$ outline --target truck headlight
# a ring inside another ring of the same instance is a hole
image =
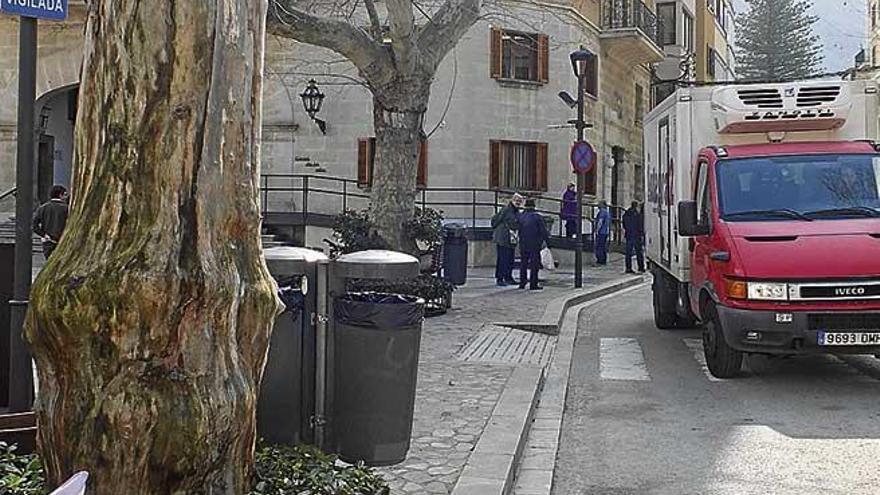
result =
[[[748,282],[748,299],[759,300],[768,300],[783,301],[788,299],[788,287],[786,283],[764,282]]]

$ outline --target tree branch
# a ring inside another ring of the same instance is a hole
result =
[[[448,0],[436,11],[431,21],[422,30],[419,36],[418,45],[426,63],[436,68],[448,53],[477,21],[480,13],[480,0]]]
[[[398,69],[409,74],[414,68],[418,55],[418,49],[416,37],[415,20],[412,0],[386,0],[389,24],[393,50]]]
[[[363,0],[372,26],[373,34],[374,39],[378,42],[382,42],[382,32],[383,28],[375,6],[375,0]]]
[[[294,7],[296,0],[271,0],[266,27],[270,33],[281,37],[290,38],[300,42],[324,47],[342,55],[352,62],[372,84],[380,85],[387,79],[394,69],[387,50],[382,45],[371,38],[365,31],[346,22],[310,14]]]

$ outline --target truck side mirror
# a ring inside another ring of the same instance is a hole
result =
[[[678,226],[679,236],[688,237],[704,236],[710,234],[710,229],[708,224],[699,224],[697,218],[698,204],[694,201],[681,201],[678,205]]]

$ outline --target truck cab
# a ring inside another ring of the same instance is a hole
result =
[[[703,345],[709,372],[722,379],[738,375],[744,354],[789,355],[812,353],[880,354],[880,147],[869,140],[837,139],[843,135],[876,135],[876,113],[855,116],[856,125],[842,131],[845,123],[806,125],[818,140],[796,139],[781,123],[761,126],[762,133],[747,133],[750,139],[731,139],[722,132],[702,136],[680,126],[693,116],[686,112],[678,115],[678,142],[690,136],[706,142],[713,138],[733,144],[708,144],[695,149],[682,165],[672,156],[672,167],[665,178],[665,194],[655,195],[658,204],[646,206],[646,215],[657,214],[655,222],[646,221],[648,242],[667,242],[670,246],[648,247],[654,281],[654,315],[659,328],[687,327],[699,322],[703,327]],[[850,93],[877,94],[858,86],[848,88]],[[778,88],[797,94],[804,86]],[[740,125],[733,117],[727,125]],[[674,143],[664,147],[674,151]]]
[[[862,142],[735,146],[702,150],[696,165],[694,199],[679,203],[679,232],[690,239],[691,263],[688,298],[691,311],[707,325],[705,346],[713,364],[723,376],[737,372],[744,353],[791,354],[823,352],[880,354],[880,155],[873,144]]]

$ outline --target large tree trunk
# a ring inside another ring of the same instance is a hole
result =
[[[55,484],[79,468],[92,473],[90,494],[245,494],[249,489],[255,439],[255,405],[272,323],[279,306],[261,251],[258,187],[265,0],[92,0],[90,7],[76,136],[75,184],[71,216],[64,238],[34,285],[26,333],[37,362],[40,386],[37,407],[40,449],[51,481]]]
[[[374,128],[376,135],[376,151],[371,199],[372,213],[379,235],[395,250],[406,252],[415,252],[415,243],[407,234],[404,227],[412,219],[415,206],[419,153],[424,136],[423,122],[429,96],[431,77],[425,76],[409,86],[405,92],[385,89],[387,94],[382,94],[378,88],[374,100]],[[389,101],[401,102],[397,105],[389,105]]]

